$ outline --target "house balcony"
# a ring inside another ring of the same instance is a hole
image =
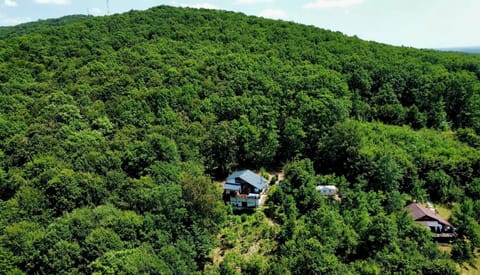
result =
[[[248,194],[243,194],[238,192],[234,192],[236,193],[232,196],[236,198],[253,199],[259,199],[261,196],[261,194],[250,193]]]

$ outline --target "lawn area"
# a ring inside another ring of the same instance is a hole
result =
[[[448,244],[438,243],[438,249],[443,252],[445,252],[449,254],[450,254],[452,249],[452,245],[450,244]]]
[[[438,204],[434,204],[435,208],[437,209],[438,213],[441,217],[447,219],[447,221],[450,217],[452,212],[451,208],[448,208],[444,205]]]

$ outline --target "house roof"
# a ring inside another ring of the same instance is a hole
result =
[[[417,203],[413,203],[405,207],[410,212],[412,216],[415,221],[419,220],[425,217],[428,217],[435,220],[444,225],[452,226],[453,227],[454,226],[433,211]]]
[[[267,180],[264,178],[256,174],[250,170],[244,170],[240,171],[237,171],[232,174],[228,177],[225,185],[238,185],[238,183],[236,183],[236,179],[239,178],[245,182],[253,186],[258,189],[265,189],[267,185],[266,184]]]
[[[323,189],[336,190],[334,191],[338,190],[336,186],[332,185],[318,185],[317,187],[316,185],[316,190],[319,191],[321,191]]]
[[[239,185],[230,184],[226,183],[227,184],[224,184],[222,188],[225,190],[230,190],[240,192],[241,186]]]

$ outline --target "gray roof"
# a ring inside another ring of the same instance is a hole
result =
[[[240,192],[241,187],[240,185],[236,185],[225,183],[227,184],[224,184],[222,188],[225,190],[231,190],[235,191]]]
[[[316,186],[316,191],[321,191],[323,189],[333,190],[337,191],[338,190],[336,186],[334,185],[320,185]]]
[[[227,179],[227,184],[230,185],[235,185],[237,184],[235,180],[239,178],[244,181],[258,189],[264,189],[268,186],[266,185],[267,181],[266,179],[256,174],[250,170],[243,170],[241,171],[237,171],[230,175]]]

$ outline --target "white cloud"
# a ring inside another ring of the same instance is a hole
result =
[[[208,3],[199,3],[195,4],[182,4],[179,6],[183,7],[187,7],[199,9],[201,8],[206,9],[218,9],[218,7],[212,4]]]
[[[271,3],[275,1],[271,0],[238,0],[235,2],[242,4],[252,4],[267,3]]]
[[[305,4],[303,7],[307,9],[318,8],[343,8],[363,3],[366,0],[316,0],[316,1]]]
[[[278,9],[264,9],[266,10],[262,10],[259,14],[259,16],[266,18],[277,19],[288,19],[288,15],[287,14],[284,10]]]
[[[96,8],[97,7],[93,8],[89,8],[88,10],[89,14],[94,15],[102,15],[103,13],[103,12],[100,8]]]
[[[4,0],[4,5],[8,7],[16,7],[17,5],[16,1],[14,0]]]
[[[35,3],[42,4],[49,4],[60,5],[64,5],[69,4],[69,0],[34,0]]]
[[[32,19],[28,17],[12,17],[4,16],[6,15],[0,13],[0,26],[6,26],[17,25],[23,23],[32,21]]]

